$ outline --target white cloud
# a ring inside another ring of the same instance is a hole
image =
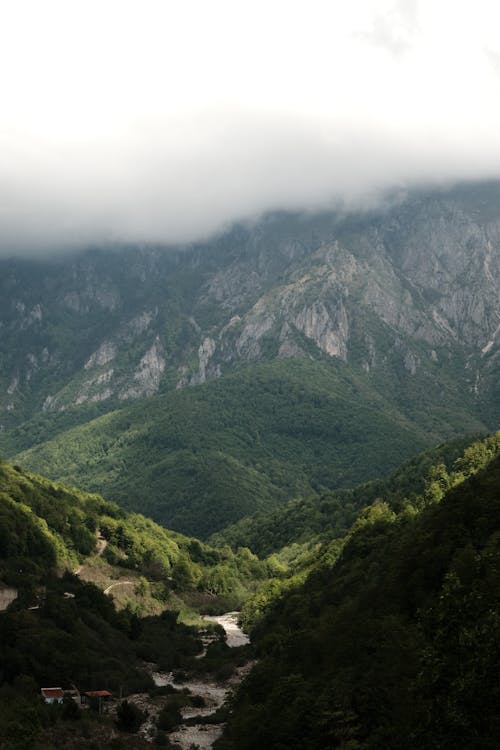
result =
[[[234,0],[170,0],[19,0],[3,3],[0,33],[0,69],[2,100],[0,127],[0,243],[2,252],[104,238],[171,241],[196,239],[227,222],[271,208],[311,207],[337,200],[357,200],[379,188],[416,182],[500,176],[500,83],[497,71],[500,7],[492,0],[478,0],[474,3],[445,0],[352,0],[344,4],[333,0],[255,0],[251,3]]]

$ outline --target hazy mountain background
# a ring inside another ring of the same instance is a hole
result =
[[[500,76],[499,7],[494,1],[406,0],[203,2],[21,0],[4,8],[1,29],[2,111],[0,137],[0,750],[168,747],[176,735],[193,748],[187,725],[200,727],[200,744],[223,750],[349,748],[353,750],[399,750],[402,743],[411,750],[497,750],[499,733],[499,531],[500,419]],[[114,698],[81,711],[71,699],[61,706],[44,705],[39,696],[43,684],[111,690]],[[234,650],[199,617],[237,609],[251,643]],[[196,691],[212,682],[234,688],[225,707]],[[179,684],[152,685],[155,666]]]
[[[1,260],[1,452],[36,470],[106,495],[183,531],[206,535],[256,510],[300,494],[349,485],[388,472],[421,449],[454,435],[496,429],[500,411],[498,340],[500,332],[500,184],[492,182],[392,196],[383,208],[359,213],[271,214],[254,224],[239,225],[205,243],[179,247],[115,246],[44,259]]]

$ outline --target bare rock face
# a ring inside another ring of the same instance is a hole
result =
[[[136,370],[134,371],[132,384],[120,392],[118,396],[120,400],[150,396],[157,392],[160,386],[162,375],[166,367],[165,351],[158,337],[153,344],[142,357]]]
[[[151,328],[152,323],[158,311],[145,310],[122,325],[118,334],[118,338],[121,342],[128,343],[134,341]]]
[[[116,357],[117,351],[117,346],[111,341],[104,341],[99,347],[91,356],[87,361],[83,367],[87,370],[97,367],[101,367],[109,363]]]
[[[340,300],[338,306],[334,311],[329,311],[323,302],[315,302],[310,306],[302,309],[296,317],[294,322],[297,329],[303,333],[309,339],[313,341],[320,350],[332,357],[338,357],[346,361],[347,357],[348,323],[347,312]]]
[[[100,403],[115,398],[120,401],[153,395],[160,387],[161,379],[166,367],[165,349],[158,335],[154,337],[153,342],[147,342],[153,332],[153,322],[159,311],[155,310],[142,310],[139,314],[120,320],[114,338],[104,339],[85,361],[83,367],[73,380],[55,393],[46,396],[42,406],[43,411],[57,410],[64,411],[71,407],[94,403]],[[48,362],[48,352],[46,348],[42,354],[42,362]]]
[[[236,227],[204,245],[181,249],[133,248],[87,253],[38,266],[35,274],[26,263],[0,262],[0,424],[15,424],[39,411],[62,410],[94,402],[113,409],[123,401],[151,396],[160,389],[197,385],[224,374],[242,362],[252,363],[276,358],[311,357],[352,367],[382,385],[387,376],[414,383],[420,376],[437,381],[444,376],[485,404],[497,391],[500,332],[500,185],[490,184],[443,192],[410,194],[401,204],[369,214],[274,215],[253,225]]]
[[[275,322],[273,311],[268,308],[266,304],[266,300],[259,300],[249,313],[245,318],[245,324],[236,344],[236,350],[239,357],[252,360],[259,359],[261,354],[261,341],[263,337],[273,329]]]
[[[216,350],[216,343],[211,337],[205,337],[198,349],[199,369],[197,374],[195,374],[191,380],[191,385],[197,385],[205,382],[207,378],[207,371],[210,361]]]
[[[254,270],[247,274],[244,269],[232,267],[229,269],[224,269],[215,275],[209,286],[208,292],[220,304],[223,309],[228,310],[235,309],[252,297],[259,289],[261,285],[261,281],[258,273]]]

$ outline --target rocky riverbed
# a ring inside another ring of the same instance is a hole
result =
[[[181,714],[185,720],[195,716],[209,716],[222,706],[232,689],[233,691],[251,669],[254,664],[250,662],[238,668],[228,680],[218,681],[209,677],[203,679],[198,676],[181,682],[176,682],[172,673],[152,672],[152,676],[157,687],[171,685],[177,689],[188,688],[192,696],[200,696],[204,702],[204,708],[196,708],[191,706],[181,709]],[[192,725],[180,724],[169,736],[170,741],[179,745],[182,750],[190,750],[191,747],[196,746],[203,750],[211,748],[216,739],[222,734],[224,724],[200,724]],[[217,623],[222,626],[226,633],[226,642],[231,647],[243,646],[249,642],[248,636],[243,633],[238,625],[238,612],[231,612],[218,616],[204,617],[207,622]]]
[[[213,622],[222,626],[226,633],[226,641],[229,647],[238,647],[249,643],[249,638],[241,629],[238,624],[239,612],[229,612],[219,616],[205,616],[204,619],[208,622]]]

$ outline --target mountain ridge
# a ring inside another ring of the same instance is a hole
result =
[[[362,213],[272,214],[253,224],[237,226],[204,243],[184,248],[132,247],[96,250],[48,261],[0,261],[0,451],[44,473],[104,492],[181,530],[207,535],[267,504],[281,503],[297,495],[345,486],[382,475],[422,449],[459,434],[496,430],[500,420],[500,183],[486,183],[439,191],[415,192],[380,209]],[[215,518],[204,527],[192,523],[208,510]],[[140,440],[150,451],[130,451]]]
[[[433,441],[425,425],[408,418],[369,387],[364,378],[357,382],[342,365],[337,373],[329,366],[308,360],[262,364],[193,389],[169,393],[103,416],[84,425],[63,432],[51,440],[15,456],[17,462],[71,484],[102,493],[125,506],[148,514],[170,527],[204,537],[259,509],[276,506],[289,498],[329,488],[350,486],[392,470]],[[446,430],[441,420],[434,437],[441,439],[453,431],[451,423]],[[482,423],[469,419],[468,432],[483,432]],[[459,425],[463,430],[467,417],[464,413]]]
[[[92,404],[116,405],[163,390],[197,384],[229,372],[237,363],[310,355],[338,359],[365,370],[373,379],[398,376],[408,379],[417,375],[431,381],[439,369],[451,376],[473,402],[489,401],[495,388],[491,371],[498,365],[499,301],[500,186],[493,183],[442,191],[412,193],[400,203],[362,214],[270,215],[254,225],[236,227],[210,241],[186,248],[127,248],[86,252],[72,257],[40,261],[1,261],[2,379],[5,391],[0,400],[1,423],[7,428],[40,411],[53,411]]]

